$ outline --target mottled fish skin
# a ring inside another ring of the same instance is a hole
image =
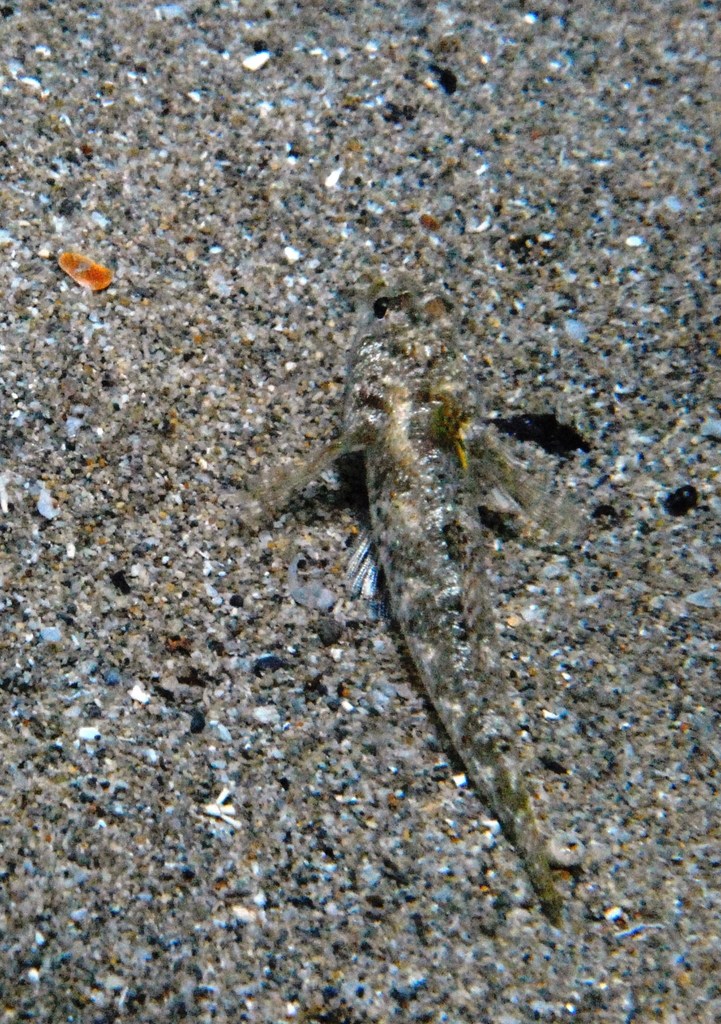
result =
[[[468,373],[454,344],[454,324],[448,303],[438,294],[418,295],[408,289],[378,286],[368,302],[368,314],[359,332],[349,360],[342,437],[296,474],[287,475],[268,489],[259,502],[266,511],[285,501],[296,487],[306,484],[341,453],[363,450],[365,458],[372,536],[386,580],[391,608],[423,684],[471,780],[519,855],[547,918],[558,925],[563,906],[513,749],[512,728],[505,713],[508,704],[489,642],[494,629],[483,559],[489,543],[478,516],[479,488],[500,483],[507,492],[514,474],[493,470],[503,462],[474,430],[475,404],[467,388]]]
[[[344,431],[347,439],[366,436],[365,457],[372,534],[389,592],[391,608],[427,692],[468,774],[517,850],[548,918],[558,924],[562,904],[513,750],[504,696],[488,639],[493,624],[483,563],[488,544],[476,508],[478,475],[472,451],[465,451],[465,470],[447,431],[439,430],[450,410],[463,409],[463,422],[475,418],[460,355],[454,348],[452,318],[440,296],[418,298],[408,292],[376,299],[373,308],[384,316],[373,315],[360,334],[350,364],[345,400]]]

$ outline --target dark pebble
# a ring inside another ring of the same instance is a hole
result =
[[[440,67],[436,65],[431,65],[430,69],[436,76],[442,89],[449,95],[453,95],[456,91],[458,87],[458,82],[457,77],[454,72],[449,69]]]
[[[122,569],[110,574],[110,579],[113,584],[120,593],[127,595],[131,593],[131,588]]]
[[[190,727],[190,732],[193,734],[199,734],[204,730],[206,723],[206,718],[204,712],[201,710],[197,709],[191,714]]]
[[[276,655],[271,654],[264,655],[257,659],[253,666],[252,670],[255,676],[259,676],[267,672],[271,672],[281,668],[288,668],[288,662]]]
[[[65,197],[59,205],[58,212],[62,217],[70,217],[80,208],[80,204],[76,201]]]
[[[547,769],[555,773],[555,774],[564,775],[568,774],[568,770],[565,765],[553,757],[542,755],[540,758],[542,765]]]
[[[323,617],[318,624],[318,635],[321,642],[324,646],[330,646],[336,643],[342,635],[344,627],[336,620],[331,617]]]
[[[664,500],[664,508],[669,515],[676,516],[682,516],[694,508],[695,508],[698,502],[698,493],[695,487],[689,484],[680,487],[668,495]]]

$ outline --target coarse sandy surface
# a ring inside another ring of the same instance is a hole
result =
[[[720,227],[721,39],[717,3],[328,2],[8,3],[0,5],[0,691],[3,755],[0,776],[0,1021],[468,1022],[709,1022],[721,1019],[718,628]],[[359,520],[348,482],[330,476],[306,490],[260,535],[243,531],[240,496],[257,476],[338,434],[345,364],[366,279],[400,273],[453,301],[461,346],[489,417],[551,413],[581,433],[591,450],[558,457],[529,442],[506,441],[540,484],[562,495],[578,524],[566,543],[535,535],[489,540],[489,584],[497,619],[499,674],[544,833],[584,844],[583,869],[558,874],[567,905],[562,929],[544,920],[515,854],[470,786],[423,696],[395,629],[350,595],[343,573]],[[64,274],[56,261],[62,251],[82,252],[114,270],[110,288],[93,294]],[[290,598],[289,565],[336,597],[328,613]]]

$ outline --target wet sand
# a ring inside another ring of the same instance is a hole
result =
[[[719,524],[719,31],[715,4],[543,4],[535,12],[500,4],[200,3],[77,6],[12,2],[0,8],[0,418],[0,666],[3,766],[0,776],[0,992],[7,1021],[156,1021],[345,1022],[712,1021],[721,1017],[718,758]],[[366,282],[399,273],[453,301],[462,348],[489,418],[551,414],[580,433],[590,450],[553,455],[534,442],[506,441],[539,485],[572,509],[570,535],[489,538],[489,586],[496,613],[499,669],[542,828],[552,839],[584,844],[584,869],[558,874],[567,906],[562,930],[543,919],[515,855],[471,789],[420,690],[396,630],[349,593],[343,573],[359,522],[352,481],[327,476],[258,535],[243,530],[240,495],[256,478],[338,433],[346,359]],[[56,262],[62,251],[81,252],[113,270],[111,287],[93,294],[64,274]],[[289,567],[335,594],[330,613],[295,602],[289,595]]]

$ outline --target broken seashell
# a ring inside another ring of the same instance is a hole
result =
[[[113,273],[107,268],[87,257],[77,253],[69,252],[63,252],[58,259],[58,266],[78,283],[94,291],[100,291],[106,289],[113,280]]]

